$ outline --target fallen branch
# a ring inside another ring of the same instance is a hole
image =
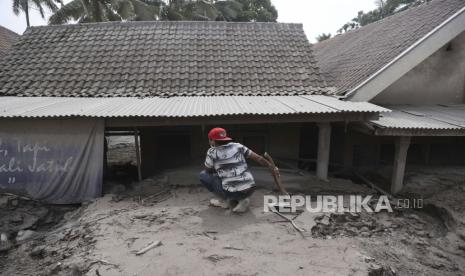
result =
[[[162,243],[161,241],[156,241],[151,243],[146,247],[135,253],[138,256],[144,254],[150,250],[163,244]]]
[[[112,266],[116,268],[119,268],[120,266],[116,264],[112,263],[102,259],[98,259],[94,260],[90,259],[86,259],[89,261],[88,269],[89,268],[95,264],[99,263],[105,265]]]
[[[403,208],[407,207],[403,204],[400,204],[399,200],[394,196],[381,188],[359,173],[353,171],[353,174],[357,177],[359,178],[373,189],[382,194],[387,196],[391,204],[395,206],[399,205]]]
[[[239,248],[234,247],[232,246],[228,245],[222,248],[224,249],[235,250],[239,251],[243,251],[245,249]]]
[[[301,237],[304,237],[303,232],[305,232],[305,230],[298,227],[293,220],[288,218],[279,212],[277,211],[271,211],[274,213],[278,215],[287,221],[291,223],[294,228],[303,236]]]
[[[119,268],[119,265],[112,263],[109,262],[105,260],[97,260],[94,262],[99,263],[101,263],[105,265],[113,266],[117,268]]]

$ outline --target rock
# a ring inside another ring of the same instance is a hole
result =
[[[7,205],[9,200],[7,196],[0,196],[0,206],[5,206]]]
[[[330,225],[330,218],[327,216],[323,216],[323,217],[319,222],[319,223],[324,225],[326,226]]]
[[[35,246],[31,251],[29,255],[34,258],[44,258],[46,255],[46,247],[44,246]]]
[[[368,269],[368,276],[395,276],[396,274],[395,270],[390,267],[387,268],[378,264],[372,263]]]
[[[14,224],[18,224],[22,223],[24,219],[22,215],[19,213],[13,213],[9,218],[9,222]]]
[[[27,240],[35,236],[37,233],[36,231],[28,230],[22,230],[18,232],[16,239],[17,242],[19,242]]]
[[[6,233],[1,233],[0,236],[0,242],[8,242],[8,237]]]
[[[420,220],[419,216],[415,214],[411,213],[410,214],[406,214],[405,217],[417,220]]]
[[[370,237],[371,235],[371,233],[369,232],[362,232],[361,231],[360,236],[365,237]]]
[[[13,243],[9,242],[11,241],[7,241],[5,242],[0,242],[0,253],[6,252],[10,250],[13,246]]]
[[[72,265],[69,270],[67,274],[70,276],[79,276],[83,275],[83,269],[81,268],[77,265]]]
[[[86,207],[90,205],[91,203],[92,205],[92,201],[88,200],[85,201],[81,203],[81,207]]]
[[[363,260],[367,263],[371,263],[375,261],[375,259],[369,256],[363,256]]]
[[[9,206],[14,207],[20,206],[19,205],[19,199],[15,198],[14,199],[10,199],[9,202]]]
[[[55,275],[63,269],[62,263],[60,262],[57,263],[51,266],[47,274],[48,275]]]
[[[350,217],[355,218],[359,218],[360,216],[360,214],[359,213],[355,213],[351,212],[349,213]]]
[[[114,202],[119,202],[125,199],[126,197],[125,195],[117,194],[118,195],[113,195],[111,201]]]

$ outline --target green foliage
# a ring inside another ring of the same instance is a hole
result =
[[[30,26],[29,17],[29,10],[30,8],[34,8],[39,11],[40,14],[42,18],[45,18],[45,12],[44,7],[53,12],[55,12],[58,10],[58,6],[55,4],[59,4],[63,5],[63,4],[62,0],[13,0],[13,4],[12,6],[13,12],[17,15],[19,15],[22,11],[25,15],[28,28]]]
[[[407,9],[411,7],[419,5],[431,0],[377,0],[377,5],[378,7],[374,10],[364,13],[363,11],[359,11],[357,17],[353,19],[349,22],[343,25],[338,31],[338,33],[346,32],[369,24],[375,22],[399,12]]]
[[[49,24],[63,24],[74,20],[81,23],[86,22],[122,21],[143,20],[154,20],[158,19],[159,7],[151,2],[160,4],[160,2],[154,2],[154,1],[147,3],[141,0],[73,0],[56,11],[49,19]]]
[[[324,33],[321,34],[316,37],[316,39],[318,42],[322,42],[322,41],[330,39],[332,37],[331,33],[326,34]]]
[[[245,22],[249,21],[266,22],[276,22],[278,15],[278,13],[276,9],[269,0],[235,0],[242,5],[242,9],[240,14],[236,18],[236,19],[231,21],[240,21]]]
[[[142,20],[146,21],[155,20],[167,20],[172,21],[181,20],[204,21],[268,21],[275,22],[277,18],[277,11],[269,0],[164,0],[73,0],[61,8],[52,15],[49,20],[49,24],[63,24],[71,21],[84,22],[121,21],[133,21]]]

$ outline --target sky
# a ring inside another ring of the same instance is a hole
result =
[[[294,23],[302,23],[309,40],[315,43],[315,37],[322,33],[330,33],[334,35],[341,26],[355,17],[360,10],[367,11],[376,8],[375,0],[271,0],[277,9],[279,22]],[[0,25],[16,32],[22,34],[26,28],[26,21],[23,14],[17,16],[13,13],[11,8],[13,0],[0,0]],[[31,25],[45,25],[47,21],[41,18],[39,14],[36,10],[32,10],[30,15]],[[68,2],[71,0],[66,0],[63,2]]]

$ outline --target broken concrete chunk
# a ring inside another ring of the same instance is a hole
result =
[[[15,198],[14,199],[10,199],[8,202],[8,205],[12,207],[17,207],[19,204],[19,199]]]
[[[323,216],[319,222],[319,223],[324,225],[326,226],[330,225],[330,218],[327,216]]]
[[[35,246],[31,251],[29,255],[34,258],[44,258],[46,254],[46,246]]]
[[[29,239],[35,236],[37,233],[36,231],[28,230],[22,230],[18,232],[16,239],[17,242],[24,241]]]
[[[387,268],[383,266],[378,264],[372,263],[369,268],[368,271],[368,275],[371,276],[395,276],[396,274],[395,270],[390,267],[387,267]]]
[[[13,243],[9,242],[11,241],[7,241],[5,242],[0,242],[0,253],[6,252],[10,250],[13,246]]]

